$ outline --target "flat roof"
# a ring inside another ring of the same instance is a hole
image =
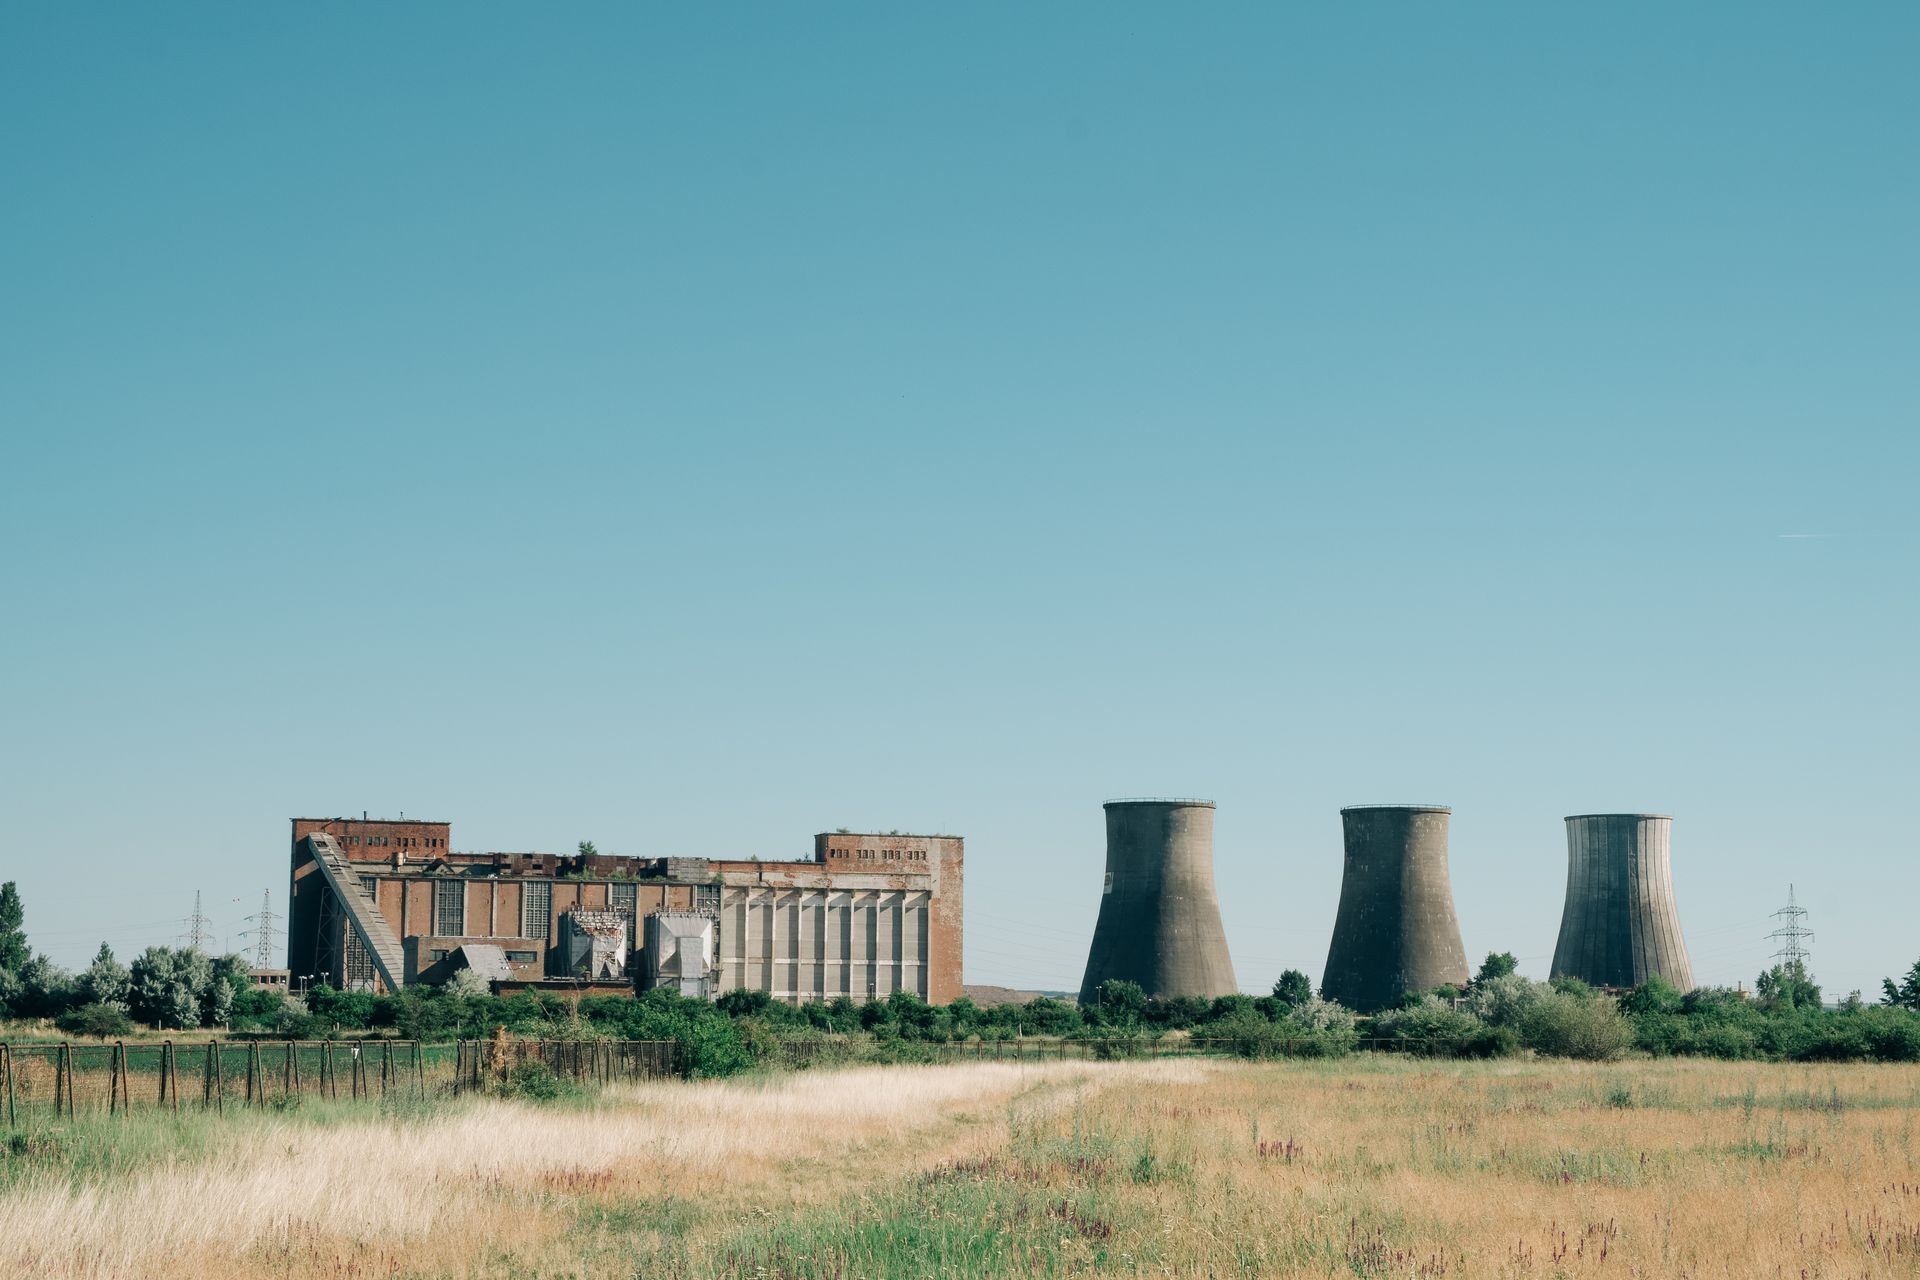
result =
[[[917,833],[896,831],[884,832],[859,832],[835,830],[836,831],[816,833],[816,837],[855,836],[866,838],[935,839],[959,839],[964,837],[950,833]]]
[[[450,821],[415,818],[353,818],[348,814],[323,817],[294,817],[289,820],[294,823],[305,822],[341,822],[433,825],[451,826]]]

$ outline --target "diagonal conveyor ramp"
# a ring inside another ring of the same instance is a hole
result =
[[[361,884],[339,844],[331,835],[314,832],[305,838],[314,858],[345,912],[347,920],[364,945],[389,992],[398,992],[401,988],[400,975],[404,972],[403,951],[399,940]]]

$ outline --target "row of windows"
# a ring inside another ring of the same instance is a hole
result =
[[[863,850],[858,851],[858,860],[917,861],[926,861],[928,856],[927,851],[921,850]],[[845,851],[840,851],[839,856],[846,856]]]
[[[344,841],[348,845],[372,847],[391,847],[412,848],[417,847],[446,848],[446,841],[436,838],[396,837],[382,836],[347,836]]]
[[[433,936],[466,937],[466,881],[459,879],[434,879],[433,884]],[[546,940],[550,938],[552,902],[552,884],[547,882],[523,882],[520,909],[520,931],[516,936]],[[612,883],[608,887],[608,910],[637,917],[637,884]],[[696,907],[718,908],[718,890],[716,886],[697,886]],[[359,879],[362,889],[377,902],[378,876],[362,875]]]

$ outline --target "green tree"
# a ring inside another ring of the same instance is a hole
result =
[[[1517,970],[1517,959],[1512,952],[1496,953],[1490,952],[1480,967],[1474,979],[1476,985],[1515,974]]]
[[[17,974],[28,962],[30,954],[24,929],[24,908],[15,882],[10,881],[0,884],[0,969]]]
[[[1818,1010],[1821,1004],[1821,990],[1802,965],[1797,963],[1789,965],[1777,965],[1761,973],[1756,980],[1756,996],[1760,1007],[1770,1010],[1804,1008]]]
[[[1287,968],[1277,979],[1272,990],[1272,996],[1290,1009],[1300,1008],[1313,998],[1312,983],[1302,971]]]
[[[579,854],[584,857],[592,857],[597,855],[597,849],[595,845],[592,841],[583,840],[578,843],[577,848]]]
[[[1127,980],[1109,979],[1101,984],[1098,995],[1098,1007],[1105,1020],[1116,1025],[1133,1025],[1138,1023],[1147,1006],[1147,998],[1143,989],[1139,984]]]
[[[1920,961],[1916,961],[1901,981],[1897,982],[1892,978],[1883,979],[1883,996],[1880,1003],[1887,1006],[1894,1006],[1920,1012]]]
[[[184,1029],[201,1025],[203,1001],[213,980],[213,965],[207,958],[189,949],[149,947],[130,966],[129,1011],[140,1021],[167,1029]]]
[[[252,985],[250,969],[246,958],[236,953],[216,958],[211,962],[209,981],[200,993],[202,1026],[225,1026],[229,1023],[234,1004],[239,997],[250,990]]]
[[[55,1022],[61,1030],[71,1035],[96,1037],[106,1039],[124,1036],[133,1030],[133,1025],[123,1006],[99,1002],[90,1002],[79,1006],[59,1016]]]
[[[84,1002],[115,1006],[124,1011],[128,1007],[131,979],[128,969],[117,961],[109,944],[103,942],[90,966],[78,976],[79,995]]]
[[[39,1018],[56,1017],[77,1003],[77,987],[72,974],[56,965],[44,953],[29,957],[17,971],[18,989],[12,1000],[12,1010],[16,1016]]]

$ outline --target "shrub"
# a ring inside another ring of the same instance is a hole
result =
[[[96,1001],[68,1011],[56,1018],[56,1025],[69,1035],[95,1037],[105,1039],[122,1037],[132,1032],[134,1025],[125,1009],[116,1004]]]
[[[1468,1046],[1477,1043],[1486,1029],[1483,1024],[1469,1014],[1454,1009],[1448,1004],[1428,994],[1407,1007],[1380,1013],[1374,1020],[1373,1033],[1391,1048],[1417,1056],[1444,1057],[1463,1056]]]
[[[1538,1053],[1602,1062],[1619,1056],[1633,1041],[1633,1028],[1620,1014],[1616,1003],[1610,998],[1591,995],[1581,996],[1558,990],[1538,999],[1526,1012],[1519,1029],[1521,1042]]]
[[[1521,1026],[1529,1012],[1543,999],[1554,993],[1548,984],[1533,982],[1513,972],[1490,977],[1476,983],[1466,1002],[1466,1010],[1491,1026],[1517,1028]]]
[[[1902,1010],[1869,1009],[1861,1015],[1865,1028],[1865,1038],[1872,1057],[1877,1061],[1920,1062],[1920,1015]]]

